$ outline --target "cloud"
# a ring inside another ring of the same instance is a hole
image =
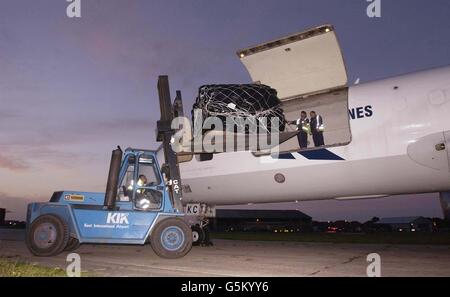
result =
[[[17,172],[29,170],[37,167],[42,168],[42,163],[48,164],[45,168],[53,167],[58,168],[66,168],[68,169],[73,168],[74,164],[79,164],[91,161],[93,157],[92,155],[87,155],[82,153],[78,153],[58,150],[47,146],[42,146],[36,145],[32,146],[22,145],[15,145],[8,147],[0,145],[0,147],[3,151],[0,157],[0,168],[6,169]]]
[[[9,120],[9,119],[14,118],[18,116],[17,112],[14,112],[6,110],[1,110],[0,113],[0,121]]]
[[[10,156],[6,156],[0,155],[0,168],[3,168],[15,171],[25,170],[29,168],[29,165],[28,165],[24,162],[16,159],[16,158]]]

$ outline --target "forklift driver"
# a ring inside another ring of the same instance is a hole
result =
[[[137,185],[139,187],[145,187],[147,184],[147,179],[145,175],[141,174],[138,178]],[[130,191],[133,191],[134,185],[134,180],[131,180],[129,186],[127,187],[127,195],[125,196],[129,196],[128,193],[130,193]],[[146,190],[144,189],[139,189],[135,192],[140,193],[142,193]]]
[[[141,174],[138,179],[137,184],[138,187],[143,187],[147,186],[147,177],[145,175]],[[140,190],[138,188],[137,192],[139,193]],[[145,191],[143,188],[142,191]]]
[[[148,181],[145,175],[139,175],[138,181],[137,182],[137,186],[139,187],[136,191],[136,195],[135,204],[137,208],[145,210],[147,209],[154,208],[159,208],[159,206],[161,202],[161,197],[159,192],[151,189],[145,189],[141,187],[144,187],[149,186]]]
[[[147,196],[148,195],[145,195],[146,190],[147,189],[141,188],[146,186],[147,184],[147,180],[146,176],[141,174],[138,178],[137,183],[136,183],[138,188],[137,188],[136,192],[135,203],[136,207],[142,209],[146,209],[150,206],[150,202]],[[133,180],[130,186],[132,189],[133,185]]]

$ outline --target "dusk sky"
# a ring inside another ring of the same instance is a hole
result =
[[[370,19],[366,14],[367,0],[160,0],[81,0],[81,18],[68,18],[66,14],[67,1],[63,0],[0,0],[0,207],[9,208],[8,219],[24,219],[26,203],[30,201],[47,201],[54,190],[104,191],[105,187],[111,150],[118,145],[124,147],[156,148],[155,129],[159,114],[156,86],[158,74],[169,74],[173,94],[176,89],[182,89],[186,112],[190,110],[199,86],[210,83],[248,83],[251,79],[235,54],[236,50],[326,23],[334,24],[344,54],[350,83],[360,78],[362,83],[394,75],[450,64],[450,2],[446,0],[382,0],[382,18]],[[307,202],[277,205],[276,208],[297,208],[319,220],[349,219],[366,220],[373,216],[395,216],[418,215],[442,217],[437,194],[422,194],[370,200],[340,202],[334,201]]]

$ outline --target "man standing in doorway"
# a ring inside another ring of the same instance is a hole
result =
[[[307,119],[307,114],[305,111],[301,111],[301,116],[295,123],[297,127],[297,130],[301,131],[297,134],[297,136],[300,148],[303,149],[307,148],[308,144],[308,135],[310,132],[310,123],[308,117]]]
[[[310,120],[311,134],[312,134],[315,147],[321,146],[325,145],[324,140],[323,134],[324,128],[323,120],[321,116],[315,113],[317,112],[311,110],[310,115]]]

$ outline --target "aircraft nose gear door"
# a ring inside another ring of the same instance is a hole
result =
[[[415,142],[409,144],[407,150],[409,157],[417,163],[424,166],[438,170],[443,170],[450,171],[449,162],[450,154],[449,150],[450,146],[450,131],[446,132],[442,132],[436,133],[420,138]]]

